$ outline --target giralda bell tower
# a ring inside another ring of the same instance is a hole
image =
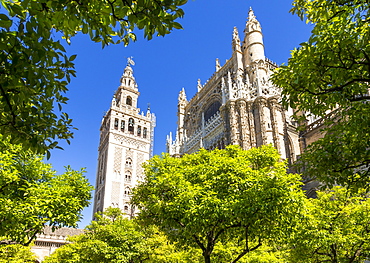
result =
[[[138,86],[133,75],[133,71],[132,67],[134,63],[132,59],[128,57],[128,63],[120,80],[120,84],[113,98],[109,109],[103,118],[100,129],[100,139],[96,180],[94,205],[93,212],[103,211],[108,207],[118,207],[129,216],[135,215],[135,208],[130,205],[131,190],[143,177],[142,163],[146,161],[152,156],[153,148],[153,139],[155,123],[155,116],[148,107],[146,113],[140,111],[137,105],[139,95]]]

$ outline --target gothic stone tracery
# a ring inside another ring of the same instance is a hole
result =
[[[232,36],[232,56],[222,67],[216,59],[216,71],[203,86],[198,79],[197,92],[188,102],[184,88],[180,93],[178,107],[178,125],[176,136],[173,141],[171,133],[167,139],[167,151],[174,156],[179,156],[197,151],[201,147],[208,149],[221,148],[228,144],[238,144],[245,150],[265,144],[272,144],[276,147],[283,158],[295,159],[300,153],[298,141],[298,134],[295,130],[294,124],[291,120],[292,111],[285,111],[279,103],[281,90],[273,85],[269,79],[272,70],[278,66],[265,57],[261,25],[251,9],[244,33],[244,41],[240,42],[238,30],[234,28]]]

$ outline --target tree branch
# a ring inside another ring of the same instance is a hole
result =
[[[351,257],[349,259],[349,263],[357,262],[355,260],[360,256],[362,249],[362,247],[365,242],[363,240],[362,243],[361,241],[357,250],[355,250],[355,251]]]
[[[14,111],[12,104],[10,102],[9,98],[2,85],[0,83],[0,90],[1,94],[5,99],[5,101],[8,106],[10,110],[10,113],[12,117],[12,121],[9,123],[14,127],[15,127],[16,119],[17,116]]]
[[[369,79],[365,78],[359,78],[357,79],[353,79],[339,86],[328,89],[326,89],[322,92],[314,92],[309,90],[309,89],[302,87],[300,88],[301,90],[306,92],[312,95],[319,96],[317,95],[322,95],[337,91],[341,91],[347,86],[357,82],[363,82],[365,83],[370,82],[370,77]]]
[[[363,160],[360,164],[354,165],[348,165],[341,169],[337,170],[333,170],[333,172],[337,172],[339,173],[344,171],[348,169],[352,169],[361,167],[361,166],[370,164],[370,160]]]

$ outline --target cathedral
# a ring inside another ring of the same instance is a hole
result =
[[[141,112],[137,105],[139,95],[138,86],[133,75],[133,70],[131,66],[135,64],[129,57],[128,62],[120,81],[120,85],[116,91],[108,111],[103,118],[100,129],[100,139],[97,170],[93,213],[104,211],[107,207],[116,207],[121,209],[125,213],[130,216],[135,215],[135,208],[130,205],[130,198],[131,190],[143,177],[143,172],[142,163],[146,161],[152,156],[153,150],[153,142],[154,128],[156,124],[154,113],[151,113],[149,107],[145,113]]]
[[[299,134],[296,130],[297,125],[292,118],[293,109],[284,110],[280,102],[280,89],[271,84],[270,77],[272,70],[278,66],[265,57],[262,29],[252,9],[250,8],[247,21],[244,31],[244,39],[242,43],[237,29],[235,27],[232,35],[232,55],[222,67],[217,58],[215,72],[205,84],[201,84],[198,79],[197,93],[188,101],[184,88],[181,90],[178,99],[178,109],[177,114],[178,118],[176,136],[172,139],[172,134],[168,135],[166,144],[168,153],[173,156],[179,156],[192,153],[202,148],[211,150],[215,148],[221,149],[230,144],[239,145],[245,150],[267,144],[272,144],[279,152],[283,159],[293,162],[301,152],[299,140]]]
[[[265,57],[262,29],[252,9],[250,9],[244,32],[244,40],[241,42],[237,28],[234,28],[232,35],[232,55],[222,67],[216,59],[216,71],[204,85],[198,79],[197,92],[189,101],[183,88],[179,93],[177,114],[178,118],[176,136],[168,135],[166,141],[167,151],[171,156],[180,157],[185,154],[193,153],[202,148],[211,150],[216,148],[221,149],[230,144],[239,145],[246,150],[266,144],[272,144],[278,151],[283,159],[287,159],[290,164],[296,160],[307,145],[318,139],[321,135],[320,131],[320,123],[313,119],[307,121],[306,131],[300,134],[296,129],[298,125],[292,117],[293,109],[284,109],[281,104],[281,90],[270,82],[270,76],[277,65]],[[108,207],[118,207],[129,216],[134,216],[136,212],[134,207],[130,205],[130,196],[131,190],[143,177],[143,170],[141,165],[152,156],[155,121],[155,115],[148,109],[146,113],[141,112],[137,107],[139,93],[132,69],[133,61],[129,58],[118,88],[111,103],[110,108],[103,118],[100,130],[100,141],[93,213],[103,211]],[[305,184],[305,189],[310,197],[310,189],[314,189],[315,185]]]

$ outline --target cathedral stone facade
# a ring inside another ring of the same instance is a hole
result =
[[[153,138],[155,123],[155,115],[151,113],[149,107],[146,113],[140,111],[137,105],[139,94],[132,67],[135,63],[129,58],[128,62],[120,81],[120,85],[116,91],[110,107],[108,111],[103,118],[100,130],[100,138],[97,174],[96,179],[94,204],[93,213],[103,211],[108,207],[118,207],[129,216],[133,216],[135,213],[134,208],[130,204],[131,189],[143,178],[144,174],[142,163],[146,161],[152,156],[153,148]]]
[[[216,71],[203,86],[198,79],[198,90],[193,98],[187,100],[185,90],[181,90],[178,99],[178,117],[176,137],[172,138],[171,133],[167,138],[167,151],[173,156],[179,156],[196,151],[201,148],[209,149],[220,148],[230,144],[239,145],[245,150],[267,144],[272,144],[285,160],[294,161],[301,151],[299,143],[299,135],[296,129],[297,125],[292,118],[293,110],[284,110],[281,105],[280,90],[271,83],[270,78],[272,71],[277,65],[265,57],[262,31],[261,26],[252,9],[250,9],[244,33],[244,40],[241,44],[237,28],[234,28],[232,39],[232,56],[222,67],[216,59]]]

